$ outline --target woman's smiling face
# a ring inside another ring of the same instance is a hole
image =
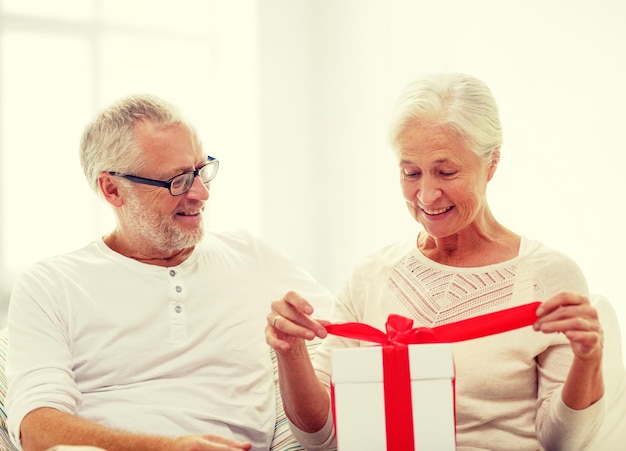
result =
[[[408,208],[413,216],[424,228],[427,233],[435,238],[442,238],[461,233],[479,218],[486,205],[486,186],[493,174],[496,166],[487,164],[458,136],[439,126],[422,125],[409,123],[399,135],[398,155],[402,189]]]

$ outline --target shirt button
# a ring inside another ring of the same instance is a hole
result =
[[[174,270],[170,270],[169,273],[170,276],[174,277],[176,275],[176,271]]]
[[[181,293],[182,291],[182,287],[180,286],[176,286],[175,289],[178,293]]]
[[[181,313],[182,311],[182,306],[178,305],[176,305],[175,309],[176,313]]]

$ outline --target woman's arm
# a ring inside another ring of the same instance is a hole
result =
[[[603,343],[604,339],[602,330],[596,309],[590,304],[588,297],[574,293],[562,292],[545,301],[537,311],[539,318],[535,325],[535,329],[545,333],[562,333],[569,339],[574,356],[568,375],[563,387],[562,394],[563,402],[570,408],[576,410],[583,410],[598,401],[604,395],[604,384],[602,370]]]
[[[326,425],[330,408],[330,401],[327,391],[315,374],[306,346],[305,340],[310,340],[316,337],[326,338],[325,322],[311,318],[314,309],[307,301],[295,292],[288,292],[282,299],[273,302],[271,312],[267,315],[266,338],[267,343],[274,348],[277,357],[280,389],[286,416],[299,429],[306,432],[316,432],[320,430]]]

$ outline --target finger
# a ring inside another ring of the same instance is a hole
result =
[[[576,342],[578,344],[589,347],[594,347],[597,345],[602,343],[602,334],[598,331],[569,330],[564,333],[570,341]]]
[[[587,297],[576,293],[559,293],[546,301],[541,305],[537,312],[538,318],[534,325],[534,329],[546,332],[564,332],[567,330],[582,330],[591,329],[596,330],[600,327],[599,323],[597,310],[590,304]]]
[[[598,332],[600,329],[600,324],[592,318],[582,315],[556,315],[555,313],[554,318],[550,319],[546,317],[536,323],[537,325],[536,329],[546,333],[562,332],[564,333],[570,331]]]
[[[267,322],[275,329],[287,334],[310,340],[318,336],[323,339],[327,334],[323,323],[319,320],[312,318],[313,308],[308,301],[295,292],[288,292],[282,299],[272,302],[272,310],[267,316]]]
[[[290,313],[288,317],[280,315],[274,315],[271,321],[271,325],[274,330],[281,333],[308,340],[312,340],[317,336],[323,339],[327,334],[325,327],[321,322],[307,315],[295,311]]]
[[[269,325],[267,325],[265,331],[266,343],[274,349],[278,351],[291,351],[291,344],[287,341],[280,338],[278,336],[275,329]]]
[[[587,360],[588,359],[601,359],[604,339],[602,333],[595,332],[575,331],[569,331],[564,334],[570,341],[574,353],[578,358]]]
[[[302,329],[302,333],[298,336],[298,331],[294,332],[293,329],[288,333],[283,332],[271,324],[268,324],[265,329],[265,333],[266,343],[274,349],[274,350],[282,352],[290,352],[298,348],[304,349],[304,340],[310,340],[316,337],[312,330]],[[285,322],[290,322],[286,318],[281,317],[277,319],[276,324],[278,326],[280,321]],[[289,327],[285,328],[289,331]]]
[[[276,327],[275,328],[272,324],[268,324],[265,329],[266,343],[277,351],[291,351],[293,347],[298,341],[302,341],[306,339],[306,337],[300,337],[292,335],[282,332]],[[282,317],[279,318],[282,320],[287,321]],[[311,331],[310,335],[313,335]]]
[[[597,312],[594,308],[589,305],[583,305],[573,306],[562,306],[555,310],[545,314],[537,320],[534,326],[535,330],[540,330],[546,332],[564,332],[568,330],[591,330],[596,331],[601,328]]]
[[[307,315],[311,315],[314,311],[313,307],[304,297],[300,296],[296,291],[288,291],[283,298],[284,302],[292,307],[296,310],[302,312]]]
[[[312,308],[304,298],[293,292],[289,292],[279,300],[276,300],[271,303],[271,310],[266,317],[268,324],[275,328],[277,327],[277,322],[279,318],[284,317],[296,321],[298,316],[305,316],[309,314],[308,312],[312,312]]]
[[[550,313],[560,308],[560,307],[569,306],[590,305],[587,297],[578,293],[566,292],[562,292],[553,296],[541,304],[537,311],[537,315],[541,317]]]

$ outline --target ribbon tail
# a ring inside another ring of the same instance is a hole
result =
[[[433,338],[430,342],[449,343],[473,339],[501,333],[531,325],[537,320],[536,312],[541,302],[535,302],[490,313],[449,324],[432,328],[433,334]]]

